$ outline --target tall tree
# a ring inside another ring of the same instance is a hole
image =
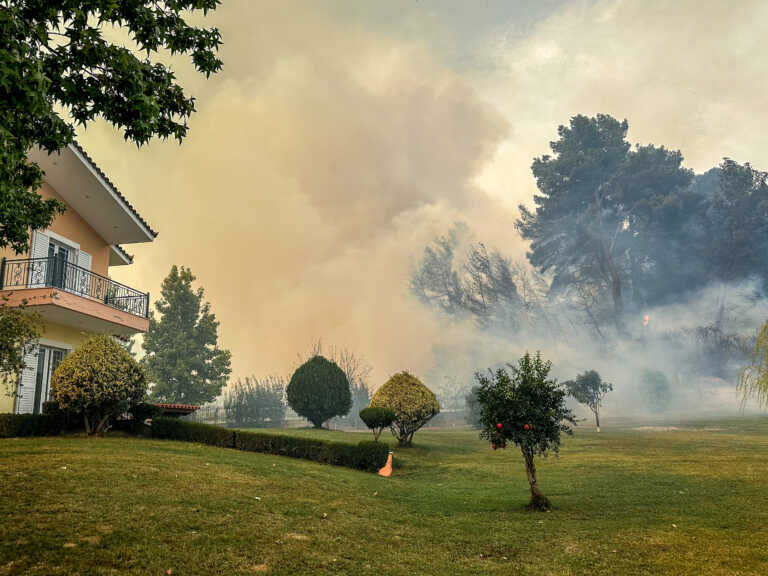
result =
[[[218,348],[218,322],[208,303],[203,301],[204,291],[200,286],[196,291],[191,286],[195,278],[189,268],[174,266],[162,284],[161,297],[155,304],[157,315],[153,312],[150,317],[149,327],[142,344],[145,354],[142,360],[154,385],[151,391],[152,397],[157,401],[199,404],[212,401],[218,396],[230,373],[230,351]]]
[[[187,120],[195,110],[194,98],[186,95],[169,66],[158,61],[158,57],[169,53],[188,55],[197,71],[207,76],[218,71],[223,63],[215,56],[222,39],[217,29],[192,26],[188,22],[198,12],[206,13],[217,8],[220,0],[126,1],[107,0],[0,0],[0,248],[11,246],[17,253],[28,249],[28,230],[47,227],[64,206],[56,200],[43,200],[37,192],[42,180],[42,173],[38,165],[27,160],[27,153],[36,146],[50,153],[63,149],[74,140],[74,125],[85,126],[99,116],[124,132],[124,137],[140,146],[153,137],[183,139],[187,133]],[[104,38],[103,31],[117,26],[132,40],[135,50]]]
[[[539,191],[534,200],[536,206],[533,211],[520,205],[521,216],[516,225],[524,238],[531,241],[529,260],[539,271],[553,274],[553,287],[558,288],[587,285],[606,293],[611,300],[613,322],[620,327],[625,305],[625,290],[630,281],[633,257],[636,263],[643,263],[648,255],[632,253],[633,238],[642,233],[642,224],[651,208],[663,202],[675,190],[689,183],[693,173],[682,167],[681,153],[649,145],[632,149],[626,138],[628,122],[620,122],[608,115],[599,114],[591,118],[579,115],[572,118],[569,125],[558,127],[559,140],[549,143],[554,155],[535,158],[532,167]]]

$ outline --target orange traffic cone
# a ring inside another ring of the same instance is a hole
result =
[[[389,477],[392,473],[392,463],[393,453],[390,451],[388,455],[388,458],[385,466],[378,471],[378,475],[385,477]]]

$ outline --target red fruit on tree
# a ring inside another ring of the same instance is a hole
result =
[[[492,449],[495,450],[497,449],[497,447],[496,443],[493,443],[492,445]]]
[[[506,445],[507,444],[503,443],[501,445],[502,449],[505,449]]]
[[[502,423],[497,423],[496,427],[500,430],[503,426]]]
[[[530,429],[530,425],[529,424],[525,424],[524,427],[525,430],[529,430]]]

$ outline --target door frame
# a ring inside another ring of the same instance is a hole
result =
[[[64,353],[63,359],[67,357],[75,348],[72,344],[44,338],[38,339],[38,364],[35,368],[35,387],[38,374],[39,358],[40,353],[46,348],[47,350],[54,349],[62,350]],[[39,409],[42,414],[42,403],[48,400],[50,389],[50,374],[43,375],[43,380],[41,392],[40,404]],[[43,370],[47,373],[50,366],[50,351],[43,362]],[[33,400],[33,414],[35,412],[34,398]],[[47,376],[48,380],[44,380]]]

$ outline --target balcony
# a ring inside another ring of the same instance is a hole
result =
[[[149,294],[141,292],[57,257],[24,259],[2,259],[0,266],[0,290],[8,299],[8,305],[17,305],[24,301],[30,306],[41,306],[39,310],[46,319],[59,323],[74,325],[89,331],[128,335],[138,332],[145,332],[148,327]]]

